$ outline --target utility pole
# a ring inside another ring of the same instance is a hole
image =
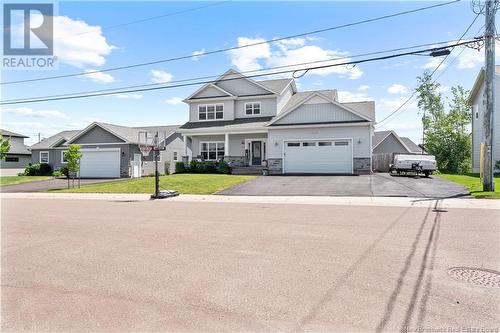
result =
[[[40,143],[41,139],[41,134],[42,133],[38,132],[38,143]]]
[[[486,0],[485,5],[485,84],[484,97],[485,109],[483,125],[484,135],[485,141],[483,159],[483,166],[484,170],[483,175],[483,191],[494,191],[493,160],[493,153],[494,149],[493,144],[494,126],[495,88],[495,10],[498,0]]]

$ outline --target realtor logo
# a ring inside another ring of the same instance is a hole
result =
[[[18,3],[14,4],[3,4],[3,27],[4,32],[3,45],[4,55],[9,56],[49,56],[53,55],[53,4],[45,3]]]

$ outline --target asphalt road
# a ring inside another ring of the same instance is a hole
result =
[[[404,329],[453,327],[494,328],[500,324],[500,288],[484,287],[449,278],[448,269],[456,266],[477,267],[500,271],[500,210],[450,209],[443,210],[430,204],[428,208],[246,203],[153,201],[126,202],[85,200],[2,199],[1,275],[2,279],[1,331],[167,331],[176,332],[321,331],[325,332],[398,331]]]
[[[386,173],[376,173],[371,175],[349,176],[274,176],[260,177],[224,190],[218,193],[222,195],[273,196],[349,196],[408,197],[441,198],[469,195],[469,191],[463,186],[441,178],[437,176],[425,177],[403,176],[392,176]]]
[[[36,181],[18,184],[13,185],[9,185],[0,187],[0,192],[7,193],[17,193],[22,192],[26,193],[31,192],[35,192],[54,189],[62,189],[67,188],[68,184],[67,179],[56,178],[47,180],[40,181]],[[80,179],[80,185],[91,184],[103,182],[115,181],[120,179]],[[75,186],[79,186],[77,180],[75,180]],[[71,185],[73,180],[70,180]]]

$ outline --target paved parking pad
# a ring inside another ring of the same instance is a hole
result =
[[[464,186],[445,180],[437,176],[428,177],[396,176],[381,173],[372,175],[350,176],[274,176],[261,177],[224,190],[217,194],[224,195],[234,195],[293,196],[307,195],[312,196],[352,196],[411,197],[442,198],[460,196],[466,196],[470,193]]]

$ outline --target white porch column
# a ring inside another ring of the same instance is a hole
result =
[[[188,137],[185,135],[183,135],[183,162],[186,158],[189,163],[188,150],[187,143]]]
[[[227,133],[225,133],[225,143],[224,148],[225,148],[224,152],[224,156],[229,156],[229,134]]]

